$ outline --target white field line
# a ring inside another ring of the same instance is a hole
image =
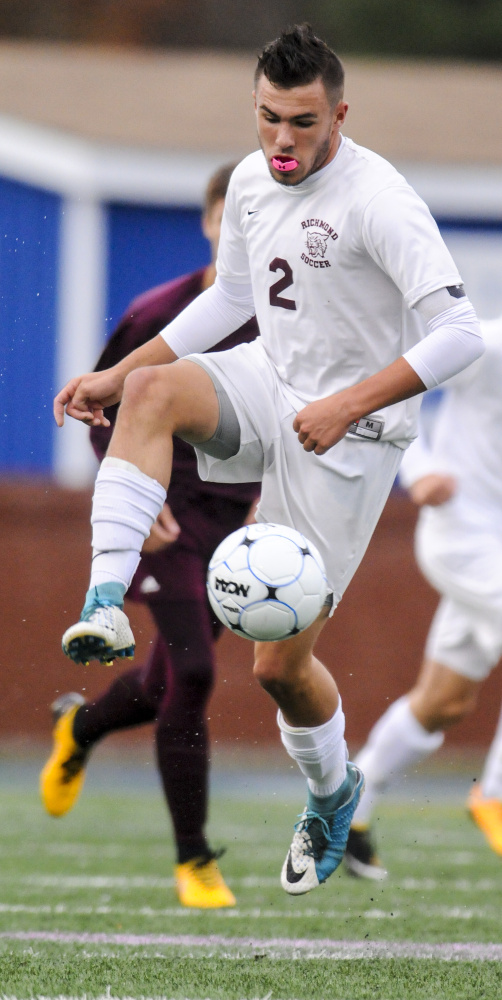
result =
[[[94,916],[137,917],[155,919],[186,917],[190,918],[194,916],[193,910],[180,906],[168,907],[157,909],[147,906],[136,908],[105,905],[73,907],[62,903],[52,905],[8,904],[0,904],[0,914],[22,914],[52,916]],[[220,920],[247,919],[302,920],[317,918],[332,920],[349,920],[355,917],[354,909],[343,911],[339,909],[330,911],[321,909],[311,908],[300,911],[283,911],[269,907],[262,909],[258,907],[246,908],[237,907],[216,912],[213,917]],[[419,904],[414,906],[414,912],[447,920],[467,920],[476,919],[491,920],[500,925],[500,909],[493,905],[482,907],[469,907]],[[357,919],[374,920],[389,920],[402,919],[405,915],[400,909],[384,910],[377,907],[357,912]]]
[[[289,938],[260,939],[251,937],[226,937],[218,935],[188,935],[81,933],[49,931],[0,932],[0,940],[101,946],[106,945],[133,947],[161,947],[187,950],[189,954],[203,954],[221,958],[243,958],[257,955],[272,958],[309,959],[319,958],[360,960],[364,959],[393,959],[406,958],[433,959],[447,961],[502,961],[502,944],[494,943],[484,944],[473,942],[424,943],[409,941],[371,941],[367,940],[351,941],[323,939]]]
[[[107,990],[106,994],[101,994],[94,1000],[170,1000],[165,996],[148,997],[143,994],[134,998],[122,995],[120,998],[114,996]],[[37,994],[36,1000],[92,1000],[88,994],[78,997],[72,997],[60,994],[56,997],[50,997],[45,995]],[[23,998],[11,995],[1,994],[0,1000],[34,1000],[34,998]],[[265,997],[261,998],[258,997],[254,1000],[271,1000],[273,993],[269,993]],[[175,1000],[175,998],[170,999]],[[210,1000],[210,998],[205,999]]]
[[[170,1000],[165,996],[148,997],[143,994],[134,998],[122,995],[120,998],[112,996],[109,987],[106,993],[95,998],[95,1000]],[[73,997],[59,994],[58,996],[50,997],[45,995],[37,994],[36,1000],[91,1000],[88,994],[78,997]],[[1,994],[0,1000],[34,1000],[33,996],[30,998],[21,998],[16,996]],[[271,992],[262,998],[255,998],[255,1000],[271,1000],[272,994]],[[175,1000],[175,998],[170,999]]]
[[[34,875],[29,876],[7,875],[0,876],[0,884],[10,884],[14,883],[44,889],[48,888],[61,889],[116,889],[120,890],[153,889],[165,890],[174,888],[174,881],[173,877],[122,876],[56,875]],[[502,876],[498,878],[484,878],[478,879],[458,878],[451,883],[451,888],[460,891],[471,892],[494,892],[502,890]],[[406,877],[399,882],[392,883],[393,888],[408,891],[434,891],[443,885],[439,880],[432,878],[421,878]],[[227,880],[231,886],[238,889],[247,889],[277,887],[279,883],[278,877],[246,876]]]
[[[462,892],[464,891],[470,893],[478,891],[482,892],[489,891],[487,892],[500,891],[502,888],[502,879],[484,878],[477,879],[459,878],[450,883],[452,889]],[[395,887],[407,891],[434,891],[441,887],[444,891],[444,884],[439,880],[432,878],[424,878],[420,879],[411,877],[406,877]]]
[[[129,997],[123,995],[119,998],[112,995],[108,987],[106,994],[101,994],[94,1000],[170,1000],[165,996],[148,997],[143,994],[141,996]],[[73,997],[59,994],[58,996],[50,997],[45,995],[37,994],[36,1000],[91,1000],[88,994],[78,997]],[[23,998],[11,995],[1,994],[0,1000],[23,1000]],[[254,1000],[271,1000],[272,996],[272,991],[262,998],[254,998]],[[35,1000],[32,996],[31,998],[24,998],[24,1000]],[[171,998],[171,1000],[176,1000],[176,998]]]
[[[175,883],[173,877],[137,876],[111,876],[105,875],[101,876],[75,875],[32,875],[19,878],[2,878],[0,882],[17,881],[26,886],[32,886],[42,888],[85,889],[115,889],[124,890],[147,889],[159,889],[164,890],[173,888]]]

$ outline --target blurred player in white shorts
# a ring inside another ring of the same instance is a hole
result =
[[[304,24],[286,31],[261,52],[255,74],[255,113],[260,147],[235,168],[226,197],[215,283],[146,346],[106,372],[73,378],[55,399],[55,416],[60,425],[65,413],[96,426],[103,422],[103,406],[121,400],[115,432],[97,478],[93,506],[93,563],[90,586],[80,621],[65,631],[62,649],[76,661],[132,654],[135,642],[121,605],[142,544],[164,500],[169,477],[173,433],[188,440],[217,462],[200,457],[202,475],[250,481],[253,468],[263,487],[259,518],[274,519],[301,529],[317,544],[328,566],[328,580],[337,601],[361,559],[397,469],[400,454],[415,436],[419,394],[471,364],[484,351],[479,325],[457,269],[425,204],[391,164],[340,134],[348,106],[343,98],[343,68],[337,56]],[[312,652],[330,609],[326,608],[312,627],[284,642],[256,644],[254,674],[276,703],[282,743],[307,778],[307,803],[282,869],[281,884],[288,893],[301,895],[325,881],[342,860],[350,822],[364,785],[360,768],[347,761],[343,713],[335,680]],[[224,361],[203,353],[255,313],[261,333],[252,351],[229,350]]]
[[[486,349],[484,356],[446,384],[429,436],[424,429],[407,452],[400,469],[400,480],[420,508],[415,538],[416,559],[424,575],[441,596],[427,639],[423,664],[415,687],[387,710],[374,727],[356,760],[366,773],[367,792],[354,817],[346,854],[348,870],[367,878],[385,877],[369,826],[375,803],[393,779],[440,747],[446,730],[475,708],[479,687],[502,657],[502,391],[502,318],[481,323]],[[502,725],[500,721],[480,779],[469,795],[468,810],[494,850],[502,856]]]

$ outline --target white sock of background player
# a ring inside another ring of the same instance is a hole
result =
[[[366,743],[354,760],[365,775],[365,792],[354,814],[353,825],[369,826],[374,807],[380,796],[394,779],[438,749],[444,741],[444,732],[428,733],[412,714],[407,695],[395,701],[373,727]]]

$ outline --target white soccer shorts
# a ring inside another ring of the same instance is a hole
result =
[[[222,482],[262,481],[262,491],[256,520],[285,524],[299,530],[318,547],[324,560],[329,584],[334,596],[333,608],[338,603],[362,559],[396,476],[403,451],[391,443],[345,438],[321,457],[304,450],[293,427],[295,410],[275,369],[267,357],[259,340],[224,352],[188,356],[185,360],[195,361],[219,381],[232,405],[240,427],[240,448],[233,457],[223,459],[212,456],[197,448],[199,474],[203,480]]]
[[[442,596],[430,629],[426,645],[426,656],[475,681],[484,681],[502,655],[502,527],[487,510],[482,518],[478,512],[473,516],[461,501],[453,501],[441,508],[424,509],[420,517],[416,535],[416,557],[424,576]]]

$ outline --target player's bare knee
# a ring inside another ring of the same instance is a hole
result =
[[[477,694],[467,693],[425,704],[419,712],[419,720],[427,731],[436,732],[448,729],[460,722],[466,716],[472,712],[476,706],[477,700]]]
[[[257,645],[253,670],[254,676],[262,687],[270,693],[276,685],[284,683],[286,676],[285,664],[283,659],[279,656],[273,644],[266,643]]]
[[[443,728],[447,728],[458,723],[475,709],[477,702],[477,691],[466,691],[447,701],[442,705]]]
[[[280,660],[271,656],[266,656],[262,657],[258,656],[255,661],[253,670],[254,676],[262,688],[280,705],[284,704],[290,690],[290,682],[282,664]]]
[[[264,643],[258,644],[253,671],[254,675],[261,687],[269,693],[279,704],[283,703],[285,697],[293,690],[304,686],[309,672],[302,660],[298,662],[285,654],[285,643]]]
[[[170,381],[164,366],[141,367],[128,374],[125,380],[120,412],[122,422],[129,416],[136,419],[139,412],[146,415],[150,424],[158,420],[165,422],[174,408],[174,399],[175,393],[170,392]]]
[[[150,405],[160,388],[159,369],[155,366],[145,366],[132,371],[125,377],[123,393],[122,405],[136,408]]]

